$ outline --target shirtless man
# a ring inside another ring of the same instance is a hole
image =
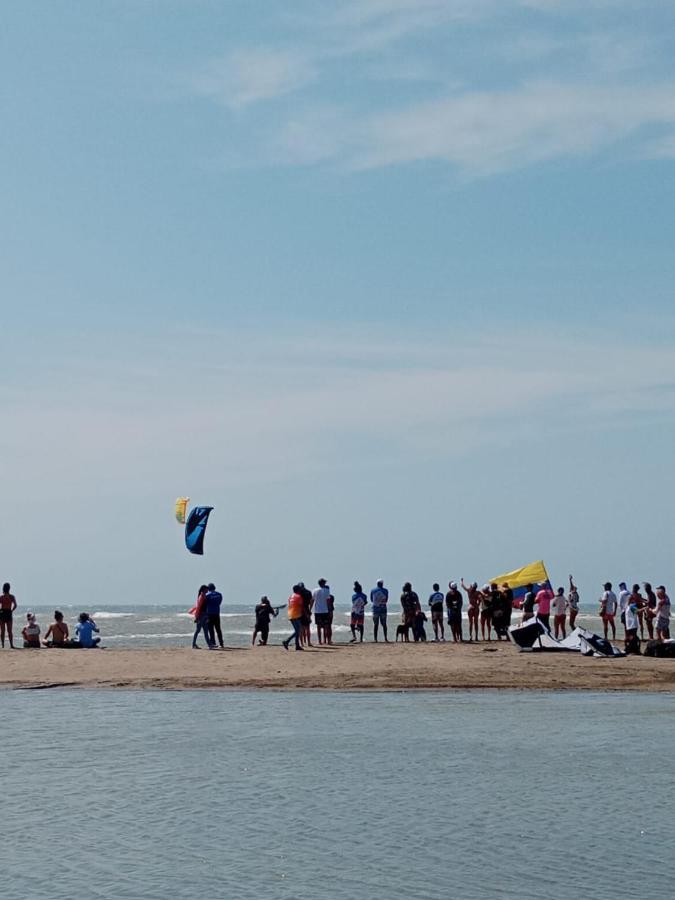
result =
[[[10,583],[4,583],[2,590],[2,595],[0,595],[0,638],[2,649],[5,645],[5,633],[7,632],[10,648],[14,650],[12,625],[13,619],[13,612],[17,607],[17,603],[15,598],[10,592]]]
[[[478,588],[477,582],[474,582],[467,586],[462,578],[460,582],[462,589],[467,593],[468,603],[468,607],[467,612],[469,624],[469,641],[473,641],[473,634],[478,642],[478,627],[480,604],[482,595]]]
[[[63,621],[64,617],[62,612],[56,610],[54,613],[54,621],[49,627],[45,635],[43,643],[45,647],[64,647],[69,637],[69,632],[68,625]]]

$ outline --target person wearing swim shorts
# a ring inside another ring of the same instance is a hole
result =
[[[64,621],[63,613],[59,610],[55,610],[54,615],[54,621],[49,627],[44,638],[44,646],[52,648],[63,648],[69,640],[69,631],[68,626]]]
[[[0,642],[3,649],[5,646],[5,636],[7,633],[10,648],[15,649],[13,641],[13,613],[17,606],[16,598],[10,593],[11,587],[9,583],[4,583],[0,597]]]
[[[352,636],[350,643],[357,642],[357,631],[359,634],[359,641],[363,642],[365,614],[365,607],[368,601],[359,582],[355,580],[353,590],[350,625]]]
[[[444,630],[444,598],[438,583],[434,583],[432,587],[433,591],[429,598],[428,602],[431,613],[432,626],[434,631],[434,642],[445,641]]]
[[[330,590],[325,579],[322,578],[318,580],[318,586],[312,593],[312,605],[319,644],[328,643],[326,629],[329,624],[329,616],[328,599],[330,595]]]
[[[544,584],[537,593],[535,597],[535,602],[537,606],[537,618],[544,624],[546,628],[550,630],[550,616],[551,604],[554,598],[553,592],[551,588],[548,584]]]
[[[671,603],[666,591],[666,587],[662,585],[656,588],[657,605],[655,609],[655,624],[657,640],[660,642],[670,639],[670,634],[669,627],[671,611]]]
[[[379,579],[374,589],[370,593],[371,610],[372,612],[374,641],[378,642],[378,633],[379,627],[381,624],[384,637],[384,641],[388,643],[387,628],[387,606],[389,594],[388,590],[384,586],[383,579]]]

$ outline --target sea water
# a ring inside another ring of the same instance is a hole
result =
[[[94,607],[87,610],[95,620],[100,630],[103,645],[112,648],[189,647],[194,629],[193,619],[184,606],[168,605],[138,606],[119,606]],[[254,605],[224,604],[221,613],[221,626],[225,644],[232,646],[243,646],[250,644],[255,620]],[[350,607],[336,608],[333,627],[334,639],[339,642],[350,639]],[[286,616],[286,609],[281,609],[278,617],[272,620],[269,642],[278,644],[292,632]],[[576,623],[602,635],[602,624],[599,617],[581,613]],[[34,607],[43,634],[52,620],[54,607]],[[66,621],[74,632],[79,607],[62,606]],[[392,631],[400,621],[400,608],[394,603],[390,612]],[[372,635],[371,616],[366,613],[365,634],[367,641]],[[23,618],[19,609],[15,615],[15,633],[19,633]],[[465,618],[464,631],[468,638],[468,623]],[[515,611],[513,621],[519,621],[520,613]],[[431,622],[427,626],[428,635],[432,635]],[[624,629],[619,624],[618,633],[621,637]]]
[[[133,692],[67,691],[0,691],[3,755],[0,890],[4,900],[92,898],[184,898],[250,900],[406,900],[414,898],[604,900],[673,898],[672,750],[675,745],[675,696],[648,694],[473,692],[413,693]]]

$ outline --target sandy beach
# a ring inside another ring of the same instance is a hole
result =
[[[69,651],[65,650],[0,651],[0,686],[9,689],[45,689],[54,687],[182,690],[189,689],[245,689],[396,690],[413,689],[632,690],[662,692],[675,692],[675,666],[672,661],[638,657],[611,659],[584,658],[578,654],[534,654],[518,652],[512,645],[496,643],[454,646],[450,644],[337,645],[331,648],[314,648],[298,653],[278,647],[239,648],[215,652],[169,649]]]

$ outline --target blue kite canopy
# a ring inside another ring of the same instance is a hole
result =
[[[214,507],[208,506],[200,506],[192,509],[188,516],[185,528],[185,541],[186,547],[190,553],[198,555],[203,555],[204,551],[203,546],[206,528],[210,514]]]

